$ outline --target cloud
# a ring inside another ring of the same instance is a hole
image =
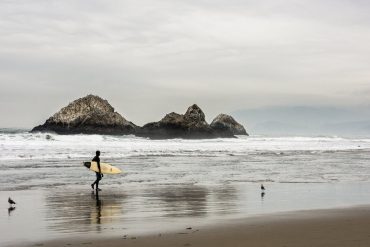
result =
[[[162,116],[169,111],[177,110],[181,112],[191,103],[201,103],[212,115],[218,112],[283,102],[287,104],[367,104],[369,99],[365,94],[362,98],[352,89],[366,84],[369,77],[370,28],[370,4],[366,1],[341,0],[337,1],[301,0],[228,1],[224,0],[162,1],[147,0],[139,1],[56,1],[0,1],[0,81],[3,106],[0,114],[7,114],[8,104],[15,111],[13,118],[6,123],[0,121],[0,126],[16,124],[26,111],[31,112],[34,118],[23,122],[28,126],[43,119],[45,115],[53,113],[44,106],[47,101],[50,108],[57,109],[62,102],[91,93],[96,93],[114,102],[114,106],[132,121],[142,123]],[[31,104],[36,96],[39,102],[36,107]]]

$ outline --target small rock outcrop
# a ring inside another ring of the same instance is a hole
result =
[[[219,114],[212,122],[210,125],[211,128],[216,131],[218,135],[224,137],[228,137],[231,135],[248,135],[248,134],[243,126],[237,122],[234,118],[229,115],[223,114]]]
[[[59,134],[107,134],[116,135],[133,134],[136,132],[137,126],[131,122],[128,121],[118,113],[114,111],[114,108],[105,100],[97,96],[89,95],[88,96],[75,100],[48,119],[44,124],[33,128],[32,132],[43,131],[55,132]]]
[[[215,132],[205,120],[205,115],[201,109],[195,104],[188,108],[184,115],[175,113],[174,112],[167,114],[164,118],[157,122],[153,122],[146,124],[138,131],[137,135],[151,138],[156,139],[179,138],[193,139],[208,138],[213,138],[217,137]]]

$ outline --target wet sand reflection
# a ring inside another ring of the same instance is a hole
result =
[[[207,213],[207,195],[211,192],[207,189],[203,187],[193,186],[191,187],[172,187],[162,188],[154,190],[150,190],[149,193],[153,195],[158,199],[162,206],[162,209],[161,209],[166,217],[172,217],[205,216]]]
[[[123,209],[122,207],[124,203],[125,195],[121,193],[117,194],[117,193],[105,195],[101,193],[92,192],[88,194],[76,191],[76,192],[55,192],[46,196],[46,220],[49,224],[49,228],[52,230],[66,232],[84,232],[95,231],[100,232],[102,229],[101,225],[112,223],[117,218],[123,215]]]
[[[233,186],[221,186],[223,187],[218,187],[213,189],[212,192],[213,197],[214,197],[212,201],[212,209],[208,210],[212,212],[215,214],[219,215],[223,215],[240,212],[240,208],[238,207],[239,197],[237,189]]]
[[[10,191],[0,192],[0,196],[7,198],[12,194],[17,200],[17,209],[8,208],[7,202],[3,199],[4,212],[0,216],[0,232],[7,232],[2,237],[2,241],[17,241],[21,235],[22,239],[31,240],[69,236],[79,237],[85,234],[92,234],[101,233],[105,236],[115,236],[148,233],[159,231],[163,232],[206,223],[215,222],[229,218],[239,218],[253,215],[289,211],[364,204],[368,203],[367,196],[370,192],[370,184],[294,184],[271,184],[268,192],[261,192],[258,185],[226,185],[212,186],[190,185],[171,185],[112,188],[108,188],[97,194],[85,187],[54,188],[47,191],[32,190],[24,191]]]
[[[237,190],[231,186],[227,187],[210,189],[204,186],[198,186],[190,185],[188,186],[161,186],[132,190],[108,190],[97,193],[96,192],[66,191],[55,191],[47,193],[45,197],[46,204],[45,218],[49,231],[64,233],[72,233],[93,232],[98,233],[106,229],[114,230],[121,229],[133,229],[144,222],[148,226],[152,225],[167,219],[184,218],[203,218],[235,212],[237,196]]]

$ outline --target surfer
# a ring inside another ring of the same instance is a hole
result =
[[[99,191],[102,190],[98,188],[99,182],[102,179],[103,175],[101,172],[100,161],[100,151],[98,150],[96,151],[96,155],[92,160],[93,162],[94,160],[97,164],[99,171],[100,172],[96,172],[96,179],[94,183],[92,184],[91,185],[92,189],[94,189],[94,185],[96,185],[95,189],[97,190],[95,191]]]

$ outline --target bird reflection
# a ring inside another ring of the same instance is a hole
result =
[[[11,216],[12,211],[13,211],[17,208],[13,206],[10,206],[8,209],[8,216]]]
[[[266,192],[261,192],[261,199],[264,199],[265,193]]]

